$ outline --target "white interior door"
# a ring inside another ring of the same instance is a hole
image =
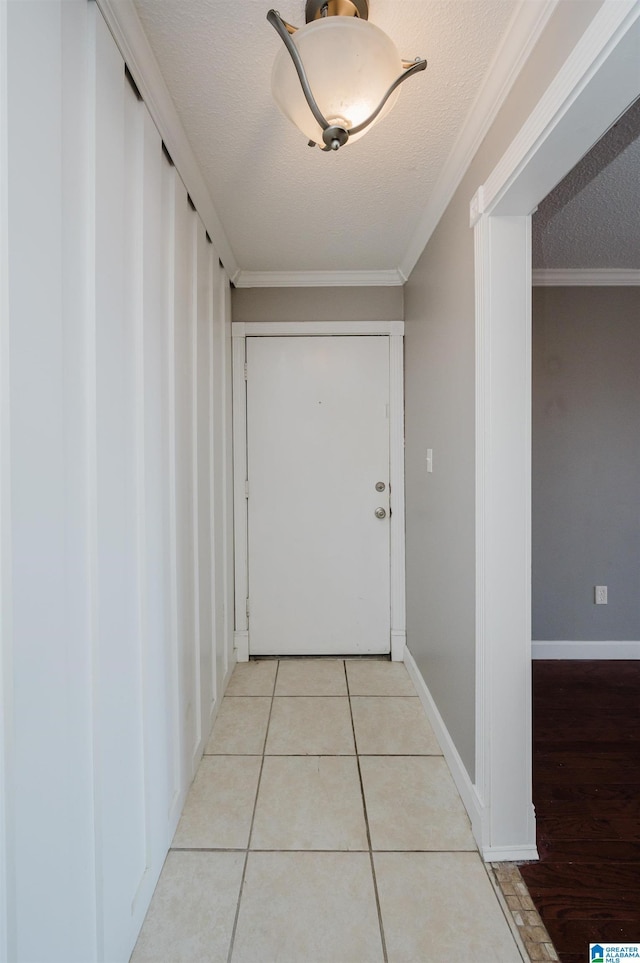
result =
[[[389,337],[379,336],[313,337],[247,337],[247,441],[248,473],[249,647],[251,654],[366,654],[390,652],[389,457]],[[384,509],[384,518],[376,517],[376,509]],[[384,484],[384,491],[376,491],[376,483]]]

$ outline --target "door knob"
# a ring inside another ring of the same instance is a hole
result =
[[[379,508],[376,508],[374,513],[376,518],[381,519],[382,519],[386,517],[386,512],[385,508],[381,507],[377,507]]]

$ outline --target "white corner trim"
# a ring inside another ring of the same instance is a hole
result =
[[[391,632],[391,661],[396,662],[404,662],[405,658],[406,642],[406,633],[403,631],[396,631],[392,629]]]
[[[15,902],[16,879],[14,797],[12,766],[13,745],[13,666],[12,600],[11,501],[10,429],[9,292],[8,168],[7,14],[7,4],[3,2],[0,6],[0,961],[14,959],[17,955],[17,925],[12,908]]]
[[[593,660],[640,660],[640,641],[577,641],[571,640],[551,641],[544,640],[540,641],[532,641],[532,659]]]
[[[474,229],[475,261],[476,399],[476,648],[475,791],[484,808],[486,825],[482,848],[511,847],[528,850],[535,846],[535,820],[531,803],[531,627],[530,574],[530,442],[531,266],[530,216],[513,217],[481,217]],[[501,399],[509,397],[507,409]]]
[[[544,141],[549,139],[551,131],[557,126],[596,73],[608,55],[640,15],[640,4],[635,0],[611,0],[604,2],[570,55],[484,184],[484,208],[487,213],[497,212],[496,208]]]
[[[373,335],[402,336],[404,332],[404,322],[395,320],[389,321],[305,321],[297,322],[293,321],[285,322],[233,322],[232,327],[233,338],[269,336],[282,336]]]
[[[596,269],[592,268],[580,269],[534,269],[532,276],[533,286],[640,286],[640,269]]]
[[[473,834],[483,855],[485,851],[483,844],[483,827],[485,822],[482,804],[473,785],[445,724],[425,681],[408,647],[404,648],[404,663],[411,678],[433,729],[471,822]]]
[[[389,337],[389,463],[390,519],[390,573],[391,657],[393,661],[404,661],[404,652],[406,644],[406,583],[405,560],[405,487],[404,464],[404,340],[402,334],[402,328]]]
[[[549,0],[533,3],[528,0],[520,0],[496,52],[486,71],[483,82],[432,192],[427,206],[399,266],[399,271],[405,279],[409,277],[444,212],[471,163],[480,145],[560,0]]]
[[[309,287],[341,287],[360,286],[364,287],[381,286],[391,287],[404,285],[406,279],[398,269],[387,270],[315,271],[239,271],[233,280],[236,288]]]
[[[132,0],[97,0],[97,4],[136,83],[148,110],[200,216],[229,277],[233,281],[238,274],[239,267],[209,192],[154,54],[145,33]]]

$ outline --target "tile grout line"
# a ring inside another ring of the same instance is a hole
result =
[[[256,847],[250,849],[249,853],[332,853],[336,854],[369,853],[369,847],[362,849],[303,848],[264,848]],[[479,855],[477,849],[442,849],[431,848],[427,849],[382,849],[375,851],[379,854],[445,854],[460,855],[464,854]],[[247,848],[215,847],[175,847],[170,852],[183,852],[190,853],[195,852],[218,853],[247,853]]]
[[[331,753],[323,752],[312,752],[308,753],[298,752],[263,753],[257,752],[213,752],[203,754],[209,757],[214,758],[228,757],[233,758],[248,758],[265,756],[269,758],[308,758],[312,757],[333,758],[349,758],[355,756],[356,752]],[[379,752],[371,752],[367,753],[358,753],[359,757],[369,758],[443,758],[443,753],[407,753]]]
[[[353,716],[348,676],[346,662],[343,662],[349,705],[349,710],[351,721],[354,743],[355,755],[360,785],[364,815],[366,832],[369,849],[369,854],[372,877],[383,955],[384,963],[388,963],[388,957],[376,875],[372,849],[371,836],[361,770],[357,746],[357,741]]]
[[[231,963],[238,923],[241,903],[246,876],[248,861],[260,787],[265,760],[265,752],[274,701],[280,662],[277,660],[268,718],[266,727],[260,766],[252,815],[246,849],[245,850],[245,857],[233,926],[227,959],[227,963]]]
[[[301,694],[294,694],[282,693],[275,695],[275,699],[293,698],[291,699],[308,698],[312,699],[329,698],[345,698],[345,694],[315,694],[311,693]],[[403,695],[388,695],[384,694],[380,695],[354,693],[353,698],[399,699],[407,699],[418,700],[419,696]],[[225,693],[224,699],[260,699],[271,698],[268,696],[256,696],[232,694],[226,695]]]

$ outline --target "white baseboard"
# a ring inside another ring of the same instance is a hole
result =
[[[176,792],[171,805],[168,823],[167,850],[169,849],[177,828],[191,783],[192,779],[187,786],[183,786]],[[236,663],[234,654],[229,661],[229,665],[222,684],[222,689],[220,697],[212,701],[210,709],[209,730],[205,739],[200,742],[203,750],[213,729],[222,700]],[[201,753],[196,763],[194,755],[194,777],[202,757]]]
[[[228,662],[226,672],[222,683],[220,696],[223,697],[225,693],[234,670],[237,663],[237,653],[234,647],[232,647],[228,655]]]
[[[472,825],[472,830],[480,851],[486,860],[483,836],[483,826],[485,821],[483,815],[483,807],[469,776],[423,677],[409,649],[405,645],[404,662],[428,717],[451,773]]]
[[[599,660],[635,660],[640,659],[640,641],[573,641],[569,640],[557,641],[543,641],[532,641],[532,659]]]

